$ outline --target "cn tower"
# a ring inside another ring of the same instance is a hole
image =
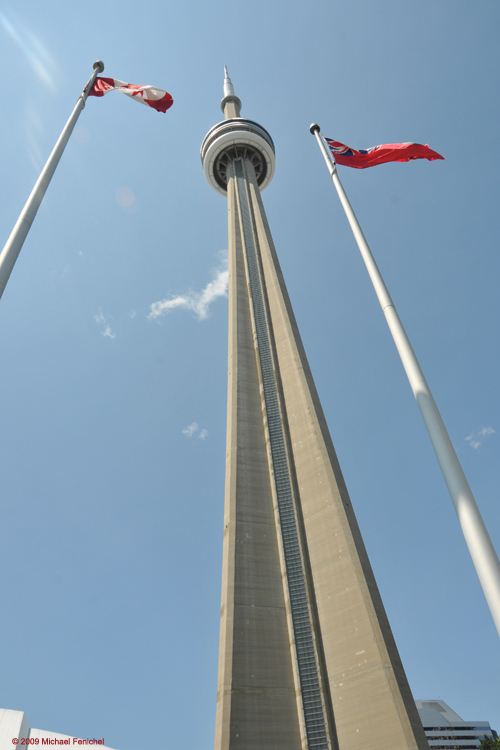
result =
[[[215,750],[426,750],[427,742],[368,559],[306,357],[272,239],[261,196],[275,174],[275,149],[271,136],[261,125],[240,116],[241,104],[226,71],[221,106],[225,119],[210,130],[201,147],[202,164],[209,184],[228,201],[229,239],[229,335],[226,473],[221,616]]]

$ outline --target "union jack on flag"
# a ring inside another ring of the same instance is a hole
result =
[[[406,143],[386,144],[366,149],[355,150],[339,142],[325,138],[335,160],[338,164],[360,169],[394,161],[405,162],[412,160],[425,158],[431,161],[445,158],[425,145],[413,143]]]

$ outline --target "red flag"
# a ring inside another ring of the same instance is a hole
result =
[[[103,77],[97,77],[88,96],[94,96],[101,97],[112,90],[117,90],[150,107],[159,112],[164,112],[172,106],[173,100],[170,94],[158,88],[148,85],[138,86],[126,83],[115,79]]]
[[[381,145],[365,150],[355,150],[339,142],[325,138],[335,160],[338,164],[360,169],[394,161],[405,162],[412,160],[425,158],[431,161],[445,158],[425,145],[413,143],[402,143]]]

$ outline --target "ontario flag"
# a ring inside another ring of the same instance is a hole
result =
[[[335,159],[338,164],[360,169],[370,167],[389,162],[406,162],[412,160],[425,158],[431,161],[445,158],[425,145],[413,143],[401,143],[380,145],[366,150],[355,150],[339,142],[326,138],[327,143]]]
[[[135,100],[156,110],[156,111],[165,113],[173,104],[173,100],[170,94],[158,88],[148,85],[137,86],[114,79],[105,77],[97,77],[88,95],[91,96],[101,97],[113,90],[119,91],[129,96]]]

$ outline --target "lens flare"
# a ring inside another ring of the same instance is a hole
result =
[[[57,66],[54,58],[47,48],[38,37],[32,31],[18,23],[15,27],[2,11],[0,11],[0,25],[6,33],[18,47],[21,51],[37,77],[49,90],[55,91],[57,87]]]

